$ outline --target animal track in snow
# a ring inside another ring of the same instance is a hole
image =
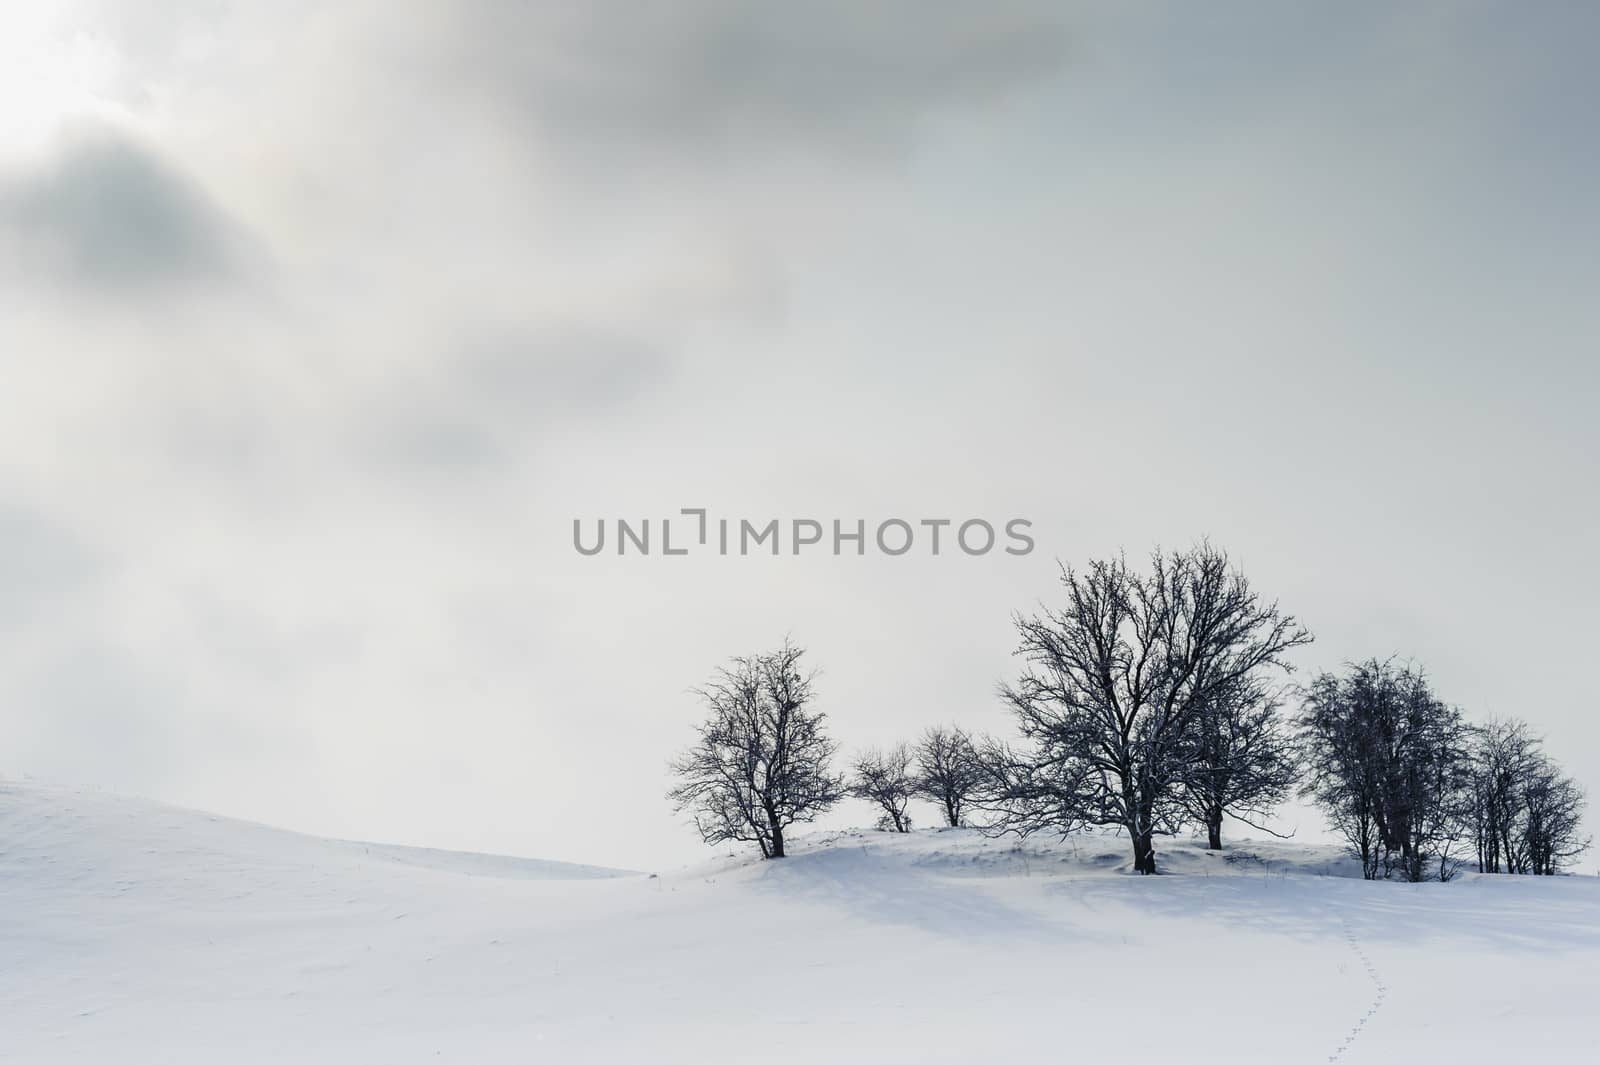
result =
[[[1363,948],[1344,913],[1340,910],[1335,910],[1348,946],[1358,959],[1375,988],[1375,996],[1369,1008],[1356,1022],[1342,1042],[1328,1057],[1328,1062],[1337,1062],[1363,1032],[1366,1025],[1382,1007],[1386,998],[1387,988],[1372,961]]]

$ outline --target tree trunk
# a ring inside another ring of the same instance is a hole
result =
[[[1220,813],[1215,813],[1207,820],[1208,838],[1207,849],[1212,850],[1222,850],[1221,830],[1222,826],[1222,819]]]
[[[773,822],[770,827],[771,835],[770,858],[781,858],[785,857],[784,841],[781,826]]]
[[[1156,873],[1155,855],[1151,833],[1147,831],[1133,836],[1133,845],[1136,871],[1142,875],[1150,875]]]

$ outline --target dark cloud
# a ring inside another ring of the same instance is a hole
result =
[[[978,5],[912,2],[888,3],[753,4],[715,0],[656,6],[616,3],[535,6],[489,1],[458,6],[444,49],[459,69],[453,73],[489,91],[524,121],[573,150],[735,150],[747,148],[882,150],[902,145],[929,111],[983,100],[1059,66],[1066,53],[1066,33],[1054,5],[1017,1]]]
[[[245,242],[239,231],[198,187],[152,151],[110,130],[100,130],[71,137],[44,167],[0,178],[0,227],[14,239],[19,261],[9,265],[35,277],[45,274],[85,287],[114,290],[140,288],[171,283],[229,279],[238,276],[245,260]]]

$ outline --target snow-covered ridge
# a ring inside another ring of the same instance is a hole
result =
[[[471,876],[545,880],[602,878],[630,875],[628,871],[560,862],[318,837],[140,799],[76,789],[0,782],[0,853],[6,862],[40,869],[39,879],[93,889],[97,881],[114,880],[126,889],[136,882],[158,885],[178,880],[198,888],[253,870],[338,869],[380,868],[389,865]]]
[[[1159,845],[1165,877],[1130,876],[1127,840],[1109,836],[1021,842],[960,830],[818,833],[796,840],[791,858],[768,863],[733,853],[653,877],[553,863],[326,840],[110,795],[0,785],[0,1061],[29,1063],[502,1062],[1086,1062],[1505,1061],[1532,1053],[1550,1060],[1593,1060],[1600,1041],[1589,1016],[1600,964],[1600,880],[1468,876],[1449,884],[1364,883],[1336,849],[1276,841],[1236,843],[1219,855],[1178,839]]]

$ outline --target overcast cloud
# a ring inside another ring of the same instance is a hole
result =
[[[722,660],[793,636],[812,650],[835,733],[851,749],[948,720],[1003,731],[994,685],[1011,669],[1009,612],[1052,595],[1055,564],[1210,537],[1318,635],[1303,670],[1372,655],[1414,656],[1471,716],[1525,716],[1597,796],[1600,761],[1587,669],[1599,632],[1595,528],[1597,253],[1594,15],[1578,6],[1520,16],[1512,5],[1125,7],[1110,4],[526,5],[483,1],[447,5],[82,3],[0,16],[0,772],[118,789],[322,833],[641,867],[691,858],[699,845],[666,807],[664,760],[691,736],[695,686]],[[1031,518],[1032,556],[583,558],[571,548],[572,519],[663,517],[687,506],[734,518]]]

